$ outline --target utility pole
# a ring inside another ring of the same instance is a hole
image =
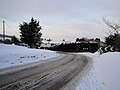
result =
[[[3,41],[5,41],[5,21],[3,21]]]

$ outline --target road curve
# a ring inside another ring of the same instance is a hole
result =
[[[0,73],[0,90],[59,90],[74,78],[77,74],[81,72],[81,71],[86,65],[88,61],[86,57],[81,55],[69,54],[65,54],[67,55],[60,57],[62,58],[55,58],[54,60],[50,60],[46,62],[40,63],[38,62],[37,64],[31,65],[28,67],[12,71],[13,72]],[[24,67],[23,65],[22,67]]]

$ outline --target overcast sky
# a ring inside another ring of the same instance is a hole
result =
[[[102,39],[103,39],[105,35],[107,35],[109,28],[103,23],[102,18],[102,17],[106,17],[112,19],[120,19],[120,0],[0,0],[0,21],[1,21],[5,20],[8,25],[7,24],[6,30],[7,28],[6,33],[11,34],[17,35],[18,37],[19,27],[19,23],[21,23],[24,21],[29,22],[32,16],[33,17],[41,22],[40,23],[40,24],[42,27],[43,38],[50,38],[54,41],[61,41],[63,38],[69,41],[75,41],[76,38],[86,37],[89,38],[93,38],[98,37]],[[2,32],[2,21],[0,27],[0,32]]]

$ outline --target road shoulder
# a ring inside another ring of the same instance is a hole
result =
[[[24,70],[30,68],[28,69],[33,68],[43,63],[49,62],[53,61],[58,60],[65,57],[65,55],[64,54],[60,54],[59,56],[46,60],[42,61],[40,61],[32,63],[20,65],[11,67],[7,67],[7,68],[0,69],[0,75],[4,75],[8,74],[19,71]]]
[[[82,80],[87,73],[89,72],[90,68],[92,65],[93,64],[91,58],[83,55],[79,55],[82,56],[85,60],[86,61],[87,59],[87,63],[79,73],[76,77],[75,77],[68,83],[63,87],[59,90],[75,90],[76,88]]]

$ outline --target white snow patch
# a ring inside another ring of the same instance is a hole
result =
[[[91,66],[89,71],[87,72],[86,76],[83,77],[82,81],[81,81],[76,89],[77,90],[120,90],[120,84],[119,86],[120,82],[120,52],[111,52],[105,53],[101,55],[100,56],[99,52],[97,52],[93,54],[91,53],[81,53],[84,55],[88,56],[92,58],[93,65]]]
[[[77,88],[75,89],[78,90],[101,90],[101,88],[98,81],[97,82],[96,75],[94,67],[90,67],[92,68],[86,73],[88,74],[84,76],[84,77]]]
[[[45,60],[55,57],[59,56],[58,55],[56,52],[47,50],[36,49],[32,49],[25,47],[13,45],[0,44],[0,51],[1,49],[0,58],[0,69],[8,67],[16,66],[19,65],[31,63]]]
[[[101,57],[97,58],[94,58],[94,64],[98,78],[99,82],[100,81],[102,85],[102,90],[120,90],[120,53],[118,52],[108,52],[110,53],[106,53],[99,56]]]
[[[95,71],[94,62],[92,61],[92,63],[91,67],[88,68],[90,68],[86,75],[82,78],[79,84],[76,88],[76,90],[101,90],[101,86],[98,80],[97,81],[97,76]],[[94,53],[77,53],[80,54],[90,57],[91,59],[91,60],[93,59],[91,58],[98,57],[99,56],[99,52],[95,52],[97,53],[92,54]]]
[[[87,56],[91,58],[99,57],[100,56],[100,52],[98,51],[94,53],[87,52],[77,53],[74,54],[79,54]]]

